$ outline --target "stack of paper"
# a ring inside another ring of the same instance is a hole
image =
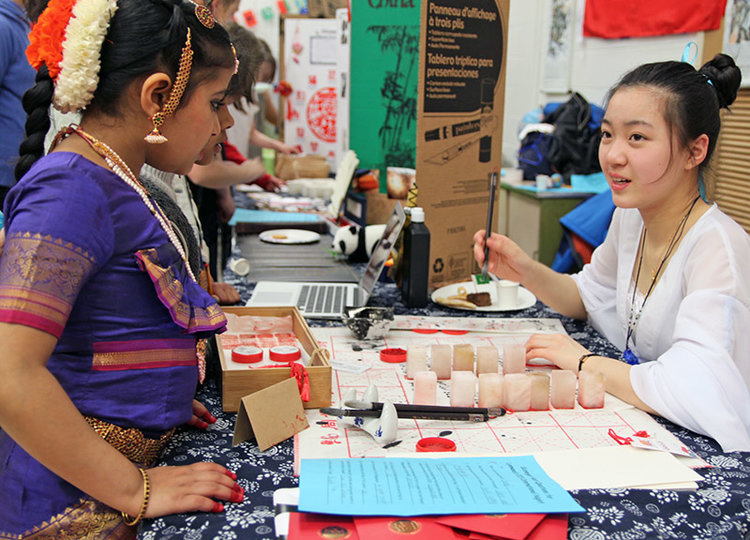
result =
[[[334,534],[349,538],[395,538],[408,534],[411,538],[450,539],[548,539],[565,538],[567,533],[567,512],[584,511],[564,489],[547,475],[532,456],[437,459],[401,458],[378,459],[326,459],[302,460],[298,512],[289,513],[288,534],[290,539],[330,537]]]
[[[295,540],[330,538],[345,538],[352,540],[411,537],[438,540],[442,538],[480,540],[561,540],[567,537],[568,514],[512,514],[397,517],[357,517],[298,512],[299,488],[282,488],[274,493],[275,524],[277,538]]]
[[[400,538],[439,540],[445,539],[490,540],[561,540],[567,538],[567,515],[518,514],[412,517],[354,517],[300,513],[291,513],[288,534],[288,540],[299,540],[329,538],[346,538],[350,540],[358,540]]]

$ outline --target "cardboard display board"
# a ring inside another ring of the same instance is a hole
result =
[[[418,205],[425,208],[425,222],[431,232],[431,253],[430,288],[468,279],[474,267],[472,245],[474,232],[486,226],[490,173],[494,170],[500,171],[506,66],[509,0],[469,0],[459,3],[448,0],[422,0],[417,122],[417,168]]]

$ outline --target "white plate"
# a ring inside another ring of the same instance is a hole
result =
[[[493,312],[512,311],[524,309],[534,306],[537,300],[534,294],[523,287],[519,286],[518,291],[518,296],[515,305],[503,306],[497,305],[497,296],[495,282],[491,282],[490,284],[477,286],[471,281],[447,285],[435,290],[431,296],[432,301],[440,305],[460,310],[486,312]],[[483,292],[489,292],[491,298],[492,304],[488,306],[478,306],[474,308],[463,307],[445,304],[438,299],[441,298],[457,295],[459,287],[463,287],[468,293]]]
[[[259,239],[267,243],[282,244],[304,244],[317,242],[320,238],[320,234],[316,232],[302,229],[275,229],[265,231],[259,234]]]

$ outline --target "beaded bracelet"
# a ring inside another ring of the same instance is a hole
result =
[[[578,372],[580,373],[582,369],[584,362],[589,358],[595,356],[599,356],[599,354],[595,353],[588,353],[583,355],[579,358],[578,365]]]
[[[144,516],[147,508],[150,497],[150,482],[148,474],[145,469],[139,468],[138,469],[143,478],[144,486],[143,491],[144,495],[142,504],[139,513],[135,518],[131,518],[125,511],[121,512],[124,523],[128,526],[133,526],[140,522]]]

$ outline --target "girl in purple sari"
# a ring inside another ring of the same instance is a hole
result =
[[[145,162],[161,170],[185,174],[222,130],[220,118],[229,81],[236,69],[236,56],[227,35],[206,8],[185,0],[52,0],[32,32],[29,58],[38,70],[36,82],[23,99],[29,118],[16,172],[20,180],[9,194],[4,207],[6,240],[0,263],[0,368],[4,377],[0,390],[0,538],[132,538],[138,520],[178,512],[223,511],[222,501],[240,501],[243,495],[234,474],[218,464],[200,463],[186,466],[150,468],[176,426],[212,418],[192,397],[201,375],[202,340],[224,329],[227,321],[214,299],[200,288],[186,260],[185,248],[135,174]],[[51,103],[61,111],[85,109],[80,126],[72,125],[59,134],[51,152],[43,158],[43,139],[49,124],[47,109]]]

